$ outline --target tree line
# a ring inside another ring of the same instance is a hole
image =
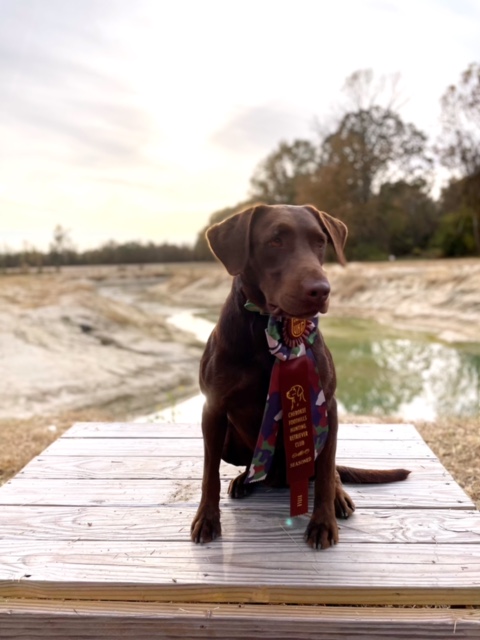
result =
[[[314,138],[280,142],[258,165],[252,174],[250,191],[245,200],[212,214],[207,225],[199,233],[194,246],[147,242],[108,242],[98,248],[84,251],[76,250],[67,231],[59,224],[55,229],[49,251],[43,253],[28,246],[20,251],[0,251],[0,269],[30,267],[40,270],[45,266],[138,263],[176,262],[213,259],[205,238],[206,227],[256,202],[295,204],[310,203],[344,221],[350,230],[346,257],[358,260],[384,259],[388,257],[446,257],[480,255],[480,64],[472,63],[461,75],[457,84],[448,87],[441,98],[441,133],[436,141],[429,140],[424,132],[401,118],[395,76],[390,77],[390,89],[385,90],[388,78],[376,79],[371,69],[357,71],[347,78],[344,86],[345,102],[331,121],[318,122]],[[448,179],[436,198],[431,194],[436,174],[441,166],[447,173]]]
[[[220,221],[232,213],[257,202],[297,204],[310,203],[344,221],[350,229],[346,255],[351,259],[383,259],[389,256],[443,257],[480,255],[480,64],[473,63],[462,73],[458,83],[447,88],[441,100],[441,136],[433,142],[413,124],[405,122],[398,112],[394,77],[387,101],[371,70],[356,71],[346,80],[345,91],[349,105],[341,110],[334,122],[320,126],[314,139],[298,139],[291,142],[283,141],[259,164],[252,175],[250,194],[245,201],[217,212],[211,216],[209,224]],[[433,181],[439,166],[448,172],[448,178],[437,199],[432,196]],[[196,240],[195,255],[208,260],[209,253],[202,229]]]
[[[81,251],[76,249],[70,237],[69,232],[60,225],[57,225],[54,230],[52,242],[47,252],[42,252],[28,246],[20,251],[5,251],[0,254],[0,270],[15,269],[28,269],[32,268],[40,272],[46,267],[53,267],[58,270],[64,265],[135,264],[181,262],[194,261],[194,250],[191,246],[166,243],[156,244],[152,242],[143,242],[133,241],[122,243],[111,241],[105,243],[98,248]]]

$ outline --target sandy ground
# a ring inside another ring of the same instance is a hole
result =
[[[4,370],[0,390],[0,482],[10,477],[76,420],[127,420],[171,404],[197,391],[198,363],[203,344],[191,334],[174,328],[167,319],[185,309],[206,309],[216,314],[230,287],[230,278],[219,265],[211,263],[136,267],[64,268],[61,273],[0,275],[0,354]],[[326,266],[333,292],[329,314],[372,318],[405,329],[425,330],[447,341],[480,341],[480,260],[457,260],[452,261],[373,263],[352,263],[345,268],[332,264]],[[452,431],[452,422],[419,425],[425,438],[474,498],[479,500],[480,488],[474,471],[479,449],[476,437],[479,421],[474,419],[467,422],[457,420]]]

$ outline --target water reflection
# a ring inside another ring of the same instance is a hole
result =
[[[338,397],[343,409],[350,413],[369,415],[398,415],[406,419],[420,418],[430,420],[442,415],[478,415],[480,406],[480,356],[467,345],[451,346],[433,341],[423,334],[406,333],[400,337],[392,337],[390,331],[375,323],[352,320],[333,321],[321,325],[335,360],[338,380]]]
[[[341,410],[352,414],[398,416],[409,420],[419,419],[432,420],[443,415],[478,415],[480,411],[480,358],[478,345],[446,345],[419,333],[394,331],[371,321],[348,319],[343,320],[322,318],[321,327],[334,358],[337,370],[338,388],[337,395]],[[203,398],[198,396],[154,415],[155,420],[171,422],[199,422]],[[169,321],[183,330],[189,330],[204,342],[214,325],[201,318],[194,319],[193,314],[186,312],[172,317]]]

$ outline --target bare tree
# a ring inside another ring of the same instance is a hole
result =
[[[353,111],[368,110],[374,106],[378,106],[390,111],[399,111],[406,101],[402,96],[400,86],[401,76],[400,72],[385,75],[375,76],[372,69],[363,69],[354,72],[346,78],[343,88],[343,91],[347,99],[347,109]]]
[[[53,262],[56,267],[57,271],[60,271],[61,266],[65,261],[66,253],[74,249],[70,236],[70,232],[57,223],[54,230],[52,242],[50,244],[50,252]]]
[[[441,100],[442,112],[442,135],[437,145],[437,150],[440,156],[442,163],[452,171],[452,178],[460,183],[462,201],[460,205],[468,209],[471,217],[476,250],[480,255],[480,63],[472,63],[461,75],[459,83],[448,87]]]
[[[314,130],[320,140],[324,139],[339,127],[340,123],[347,113],[354,113],[362,111],[368,111],[373,107],[380,107],[387,111],[399,112],[408,100],[403,96],[401,88],[401,76],[400,72],[389,74],[376,75],[372,69],[359,69],[349,75],[345,80],[342,89],[343,98],[336,103],[332,105],[330,117],[315,118],[313,125]]]

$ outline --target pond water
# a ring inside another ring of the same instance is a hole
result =
[[[343,410],[353,414],[374,415],[397,415],[405,419],[419,419],[432,420],[443,415],[478,415],[480,408],[480,345],[476,343],[448,344],[440,342],[423,333],[393,330],[372,321],[349,319],[324,319],[322,323],[322,330],[334,357],[338,380],[337,395]]]
[[[321,329],[334,358],[338,378],[337,395],[341,411],[358,415],[397,416],[409,420],[419,419],[434,420],[438,417],[451,415],[464,416],[478,415],[480,411],[480,343],[446,344],[423,333],[393,330],[372,321],[353,319],[328,318],[321,318]],[[155,419],[179,422],[199,421],[203,398],[198,396],[154,415]],[[184,312],[171,317],[169,321],[180,329],[192,331],[202,341],[206,340],[213,326],[210,321],[189,312]]]

